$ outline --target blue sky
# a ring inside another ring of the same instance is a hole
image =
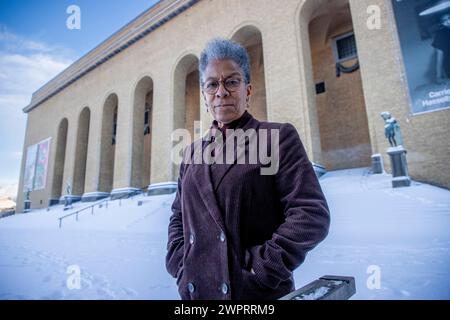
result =
[[[73,62],[91,50],[140,14],[159,1],[155,0],[0,0],[0,197],[15,195],[18,183],[26,123],[26,116],[21,110],[30,102],[31,94]],[[71,30],[66,27],[66,22],[70,15],[66,11],[71,4],[79,7],[81,12],[81,30]]]

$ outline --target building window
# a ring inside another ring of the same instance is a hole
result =
[[[112,145],[115,145],[116,143],[117,124],[117,111],[115,111],[113,119],[113,124],[112,141]]]
[[[321,83],[317,83],[316,86],[316,93],[317,95],[325,92],[325,83],[323,82],[319,82]]]
[[[144,135],[150,134],[150,125],[149,121],[150,113],[150,106],[146,105],[145,109],[144,120]]]
[[[344,34],[337,37],[333,38],[333,50],[335,59],[337,63],[352,59],[357,58],[357,50],[355,38],[353,31],[348,33]]]

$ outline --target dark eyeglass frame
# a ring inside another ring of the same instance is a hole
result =
[[[209,80],[202,84],[202,90],[207,93],[211,95],[212,95],[216,94],[219,88],[221,83],[228,92],[234,92],[238,90],[241,84],[246,82],[240,78],[235,76],[231,76],[223,80]],[[214,88],[208,88],[208,85],[211,85],[214,84],[217,86]],[[233,84],[228,81],[236,81],[239,83]]]

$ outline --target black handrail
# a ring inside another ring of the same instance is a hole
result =
[[[59,220],[59,228],[63,227],[62,226],[62,220],[71,216],[75,215],[76,219],[77,222],[79,213],[84,211],[88,209],[91,209],[91,215],[95,214],[94,213],[94,207],[101,204],[106,202],[106,208],[108,208],[108,201],[115,201],[110,199],[110,197],[107,198],[99,201],[93,204],[86,207],[80,209],[76,211],[63,216],[58,218]],[[131,200],[137,195],[143,194],[145,192],[141,191],[137,191],[126,197]],[[121,205],[121,200],[124,198],[120,198],[115,200],[119,200],[119,205]]]
[[[93,216],[94,207],[97,205],[99,205],[106,202],[106,209],[108,206],[108,201],[112,201],[108,198],[106,198],[96,203],[80,209],[76,211],[63,216],[58,218],[59,220],[59,228],[63,227],[62,226],[62,220],[71,216],[75,215],[76,217],[76,221],[78,221],[78,217],[79,213],[86,210],[91,208],[91,213]]]

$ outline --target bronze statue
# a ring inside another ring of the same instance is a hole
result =
[[[388,140],[391,147],[395,147],[403,144],[401,136],[400,127],[397,122],[397,120],[393,117],[392,117],[390,113],[386,111],[385,111],[380,114],[383,119],[384,119],[385,123],[385,135]]]
[[[67,195],[71,195],[71,191],[72,192],[70,183],[68,183],[66,189],[66,193]]]

